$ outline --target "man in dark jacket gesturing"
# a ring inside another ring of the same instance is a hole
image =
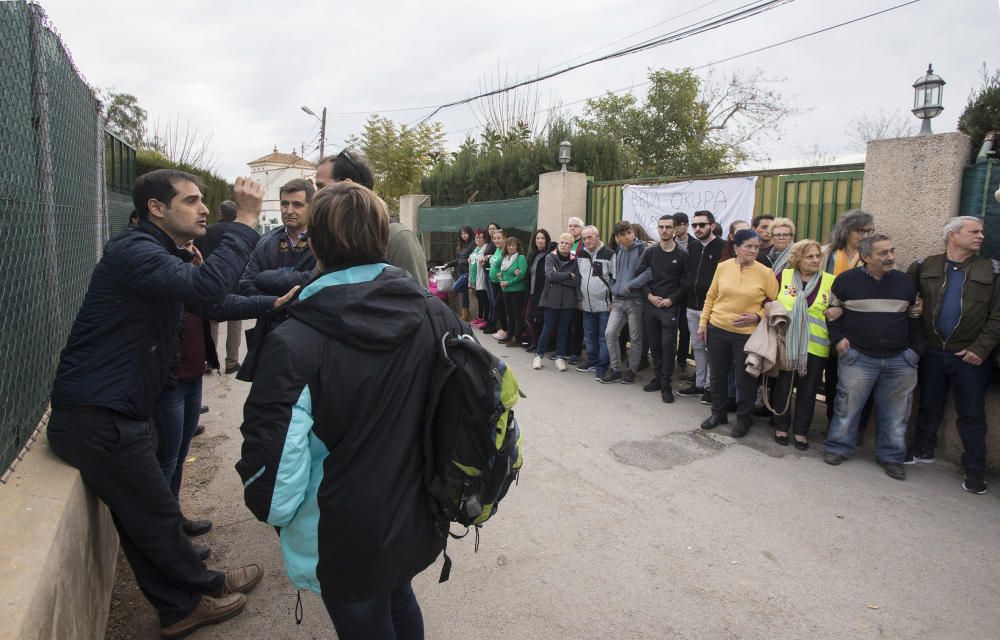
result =
[[[181,510],[158,465],[151,417],[158,397],[168,382],[179,355],[179,332],[184,304],[207,305],[219,302],[233,289],[259,236],[255,231],[264,192],[254,180],[236,180],[237,223],[202,266],[196,267],[182,246],[205,233],[207,212],[196,176],[178,171],[161,169],[139,177],[132,192],[140,223],[109,241],[92,275],[90,285],[61,356],[52,391],[48,438],[53,452],[79,470],[87,487],[109,506],[128,560],[144,594],[158,611],[164,637],[179,637],[205,624],[222,621],[240,612],[246,601],[244,594],[259,582],[262,574],[256,564],[223,573],[206,569],[182,529]]]

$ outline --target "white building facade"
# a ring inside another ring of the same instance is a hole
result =
[[[315,164],[298,156],[294,150],[290,153],[280,153],[275,146],[272,153],[247,163],[251,170],[251,177],[264,187],[265,193],[259,226],[261,232],[265,233],[281,225],[279,188],[290,180],[298,178],[314,181],[316,170]]]

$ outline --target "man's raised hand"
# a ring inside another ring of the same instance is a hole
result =
[[[261,211],[264,194],[264,188],[254,179],[240,177],[235,180],[233,195],[233,199],[237,206],[237,221],[254,229],[257,225]]]

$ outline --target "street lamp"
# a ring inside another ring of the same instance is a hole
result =
[[[559,151],[558,160],[562,165],[561,172],[567,172],[567,166],[571,159],[571,142],[563,140],[559,146]]]
[[[917,79],[913,85],[915,92],[913,114],[923,120],[922,126],[919,135],[927,135],[932,133],[930,120],[943,112],[942,99],[943,86],[947,83],[939,76],[934,73],[930,63],[926,75]]]
[[[327,108],[325,106],[322,111],[322,117],[318,116],[307,106],[302,106],[301,109],[306,113],[320,120],[321,124],[319,149],[321,160],[324,156],[325,136]]]

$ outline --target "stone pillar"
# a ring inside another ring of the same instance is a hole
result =
[[[942,227],[950,218],[958,215],[963,173],[969,157],[970,140],[964,133],[951,133],[875,141],[868,144],[862,198],[862,209],[874,215],[876,230],[893,238],[896,245],[898,269],[906,269],[915,259],[943,251]]]
[[[558,239],[559,234],[566,231],[569,218],[574,216],[586,220],[587,179],[585,174],[576,172],[550,172],[539,176],[539,193],[537,227],[547,229],[554,240]]]
[[[425,255],[430,256],[430,241],[429,236],[424,236],[419,233],[419,211],[421,206],[430,206],[430,195],[404,195],[400,197],[399,212],[399,218],[401,223],[415,233],[420,240]]]
[[[958,215],[963,172],[969,158],[970,140],[964,133],[957,132],[872,142],[868,144],[862,198],[862,209],[874,214],[876,231],[886,233],[894,239],[897,252],[897,268],[905,270],[914,260],[944,251],[943,226],[950,218]],[[955,426],[956,415],[950,398],[939,430],[936,457],[960,465],[962,445]],[[1000,467],[1000,431],[992,418],[988,418],[991,427],[987,434],[987,466],[994,470]],[[1000,415],[1000,393],[992,388],[987,394],[986,416]],[[919,402],[915,400],[910,426],[914,423]]]

